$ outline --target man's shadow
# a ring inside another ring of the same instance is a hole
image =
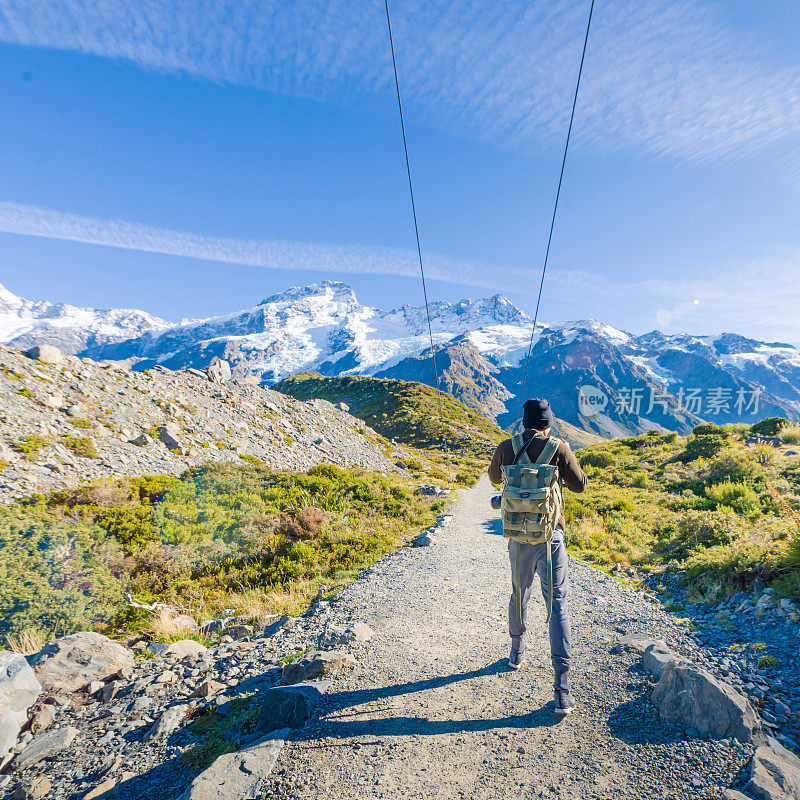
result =
[[[546,727],[555,725],[562,720],[553,713],[553,702],[527,713],[496,718],[431,720],[422,716],[404,716],[361,719],[361,714],[375,714],[385,709],[364,708],[364,712],[338,713],[345,709],[366,705],[395,697],[442,688],[458,682],[510,672],[504,658],[482,668],[433,678],[371,689],[333,692],[325,696],[327,720],[326,733],[332,737],[343,738],[367,736],[440,735],[440,734],[477,732],[510,727],[523,728]],[[300,730],[298,738],[316,738]]]

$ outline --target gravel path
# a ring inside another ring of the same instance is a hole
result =
[[[453,510],[454,518],[434,547],[399,551],[371,569],[329,608],[335,621],[365,620],[378,634],[358,655],[357,667],[339,679],[322,703],[320,715],[285,747],[264,797],[331,798],[616,798],[719,798],[748,761],[752,748],[736,742],[691,740],[660,722],[648,700],[650,684],[636,657],[613,647],[621,633],[642,633],[663,638],[675,649],[691,655],[693,648],[682,627],[645,596],[581,562],[571,558],[571,608],[573,631],[573,689],[580,708],[562,722],[552,712],[552,675],[541,599],[532,611],[534,634],[528,642],[528,667],[517,673],[507,670],[508,642],[506,612],[511,582],[507,551],[496,514],[489,507],[490,486],[485,475],[476,487],[464,493]]]

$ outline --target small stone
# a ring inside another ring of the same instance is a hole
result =
[[[34,734],[45,730],[51,726],[55,721],[55,711],[52,705],[42,705],[35,711],[31,721],[31,730]]]
[[[219,682],[212,679],[207,679],[199,685],[193,694],[193,696],[207,698],[217,694],[227,688],[225,684]]]

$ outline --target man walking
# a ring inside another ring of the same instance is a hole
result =
[[[568,560],[564,537],[565,522],[563,512],[557,522],[550,544],[552,563],[548,570],[548,545],[521,543],[510,537],[508,547],[513,573],[511,599],[509,605],[509,630],[511,638],[510,667],[516,670],[523,666],[525,646],[524,639],[527,629],[527,608],[530,600],[535,574],[539,575],[545,602],[552,601],[549,623],[551,654],[555,674],[554,685],[555,713],[562,715],[570,714],[576,705],[569,688],[569,672],[571,657],[571,634],[568,610]],[[488,473],[493,484],[500,484],[504,481],[502,467],[518,463],[522,454],[535,463],[548,445],[550,431],[555,419],[547,399],[530,399],[524,404],[522,444],[516,453],[511,439],[504,441],[496,448]],[[584,492],[587,478],[567,443],[559,439],[553,455],[547,463],[557,467],[560,480],[573,492]],[[549,577],[552,572],[552,587]]]

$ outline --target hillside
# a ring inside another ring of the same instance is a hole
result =
[[[16,498],[34,491],[60,488],[82,480],[149,474],[181,475],[186,469],[210,462],[239,462],[249,459],[268,466],[302,470],[323,462],[386,471],[396,470],[392,448],[375,442],[375,433],[367,430],[363,423],[322,401],[312,404],[300,402],[264,387],[211,380],[205,373],[158,370],[135,372],[114,363],[103,364],[70,356],[58,356],[55,363],[31,359],[17,351],[0,347],[0,464],[0,499]]]
[[[503,431],[478,411],[465,405],[450,395],[421,383],[358,376],[335,378],[327,378],[315,373],[304,373],[286,379],[272,387],[277,391],[302,400],[320,399],[348,404],[350,412],[387,438],[420,449],[445,451],[489,459],[496,444],[504,438]]]
[[[695,600],[722,601],[737,592],[755,585],[770,588],[779,597],[800,599],[800,427],[787,424],[779,431],[785,442],[779,447],[746,444],[755,433],[777,432],[777,419],[754,426],[701,425],[688,437],[652,432],[646,435],[615,440],[583,449],[578,457],[589,478],[589,487],[583,496],[567,495],[568,539],[574,553],[606,569],[628,571],[647,581],[660,581],[668,574],[678,575]]]

